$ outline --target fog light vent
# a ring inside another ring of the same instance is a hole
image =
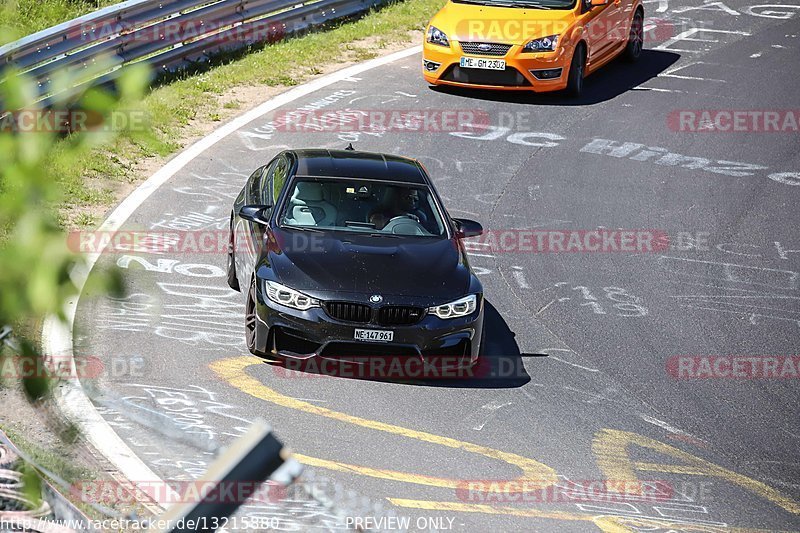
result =
[[[431,61],[423,59],[423,64],[426,71],[431,72],[435,71],[440,67],[440,63],[438,63]]]
[[[530,72],[536,79],[541,80],[546,80],[555,79],[560,77],[562,73],[562,68],[556,68],[554,69],[530,70]]]

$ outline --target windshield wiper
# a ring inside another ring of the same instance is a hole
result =
[[[532,8],[536,9],[551,10],[555,7],[541,4],[534,2],[526,2],[516,1],[511,4],[512,7],[523,8]]]
[[[318,228],[309,226],[299,226],[289,225],[285,225],[282,227],[295,230],[312,232],[319,233],[324,233],[324,231]]]
[[[403,236],[401,235],[390,233],[374,232],[369,232],[364,234],[375,237],[383,237],[400,238]]]

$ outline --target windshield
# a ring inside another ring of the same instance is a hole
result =
[[[424,186],[357,179],[301,178],[294,182],[279,218],[281,225],[302,228],[312,228],[336,231],[359,232],[380,235],[398,235],[428,237],[445,235],[443,221],[430,190]]]
[[[473,4],[500,7],[525,8],[530,9],[556,9],[560,10],[571,9],[575,6],[575,0],[483,0],[451,0],[455,3]]]

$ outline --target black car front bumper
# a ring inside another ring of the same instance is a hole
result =
[[[340,361],[361,361],[370,358],[415,358],[425,361],[446,361],[448,366],[454,365],[460,368],[470,368],[477,362],[481,346],[484,320],[483,297],[479,295],[476,310],[465,317],[442,319],[434,315],[425,314],[416,323],[407,325],[381,325],[376,319],[379,313],[373,313],[373,319],[368,322],[354,322],[336,319],[329,315],[323,306],[301,311],[278,304],[267,299],[262,291],[258,289],[256,308],[257,319],[256,332],[256,351],[286,360],[306,360],[318,358]],[[370,342],[354,340],[355,329],[391,330],[394,334],[392,342]]]

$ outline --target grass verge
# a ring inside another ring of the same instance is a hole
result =
[[[5,43],[72,19],[103,7],[116,3],[114,0],[4,0],[0,6],[0,27],[6,30],[0,39],[0,44]]]
[[[79,483],[94,480],[97,474],[90,469],[79,465],[70,459],[72,451],[67,445],[54,444],[53,449],[48,449],[30,440],[22,433],[12,426],[3,424],[0,428],[17,447],[30,457],[35,465],[56,474],[68,483]]]

